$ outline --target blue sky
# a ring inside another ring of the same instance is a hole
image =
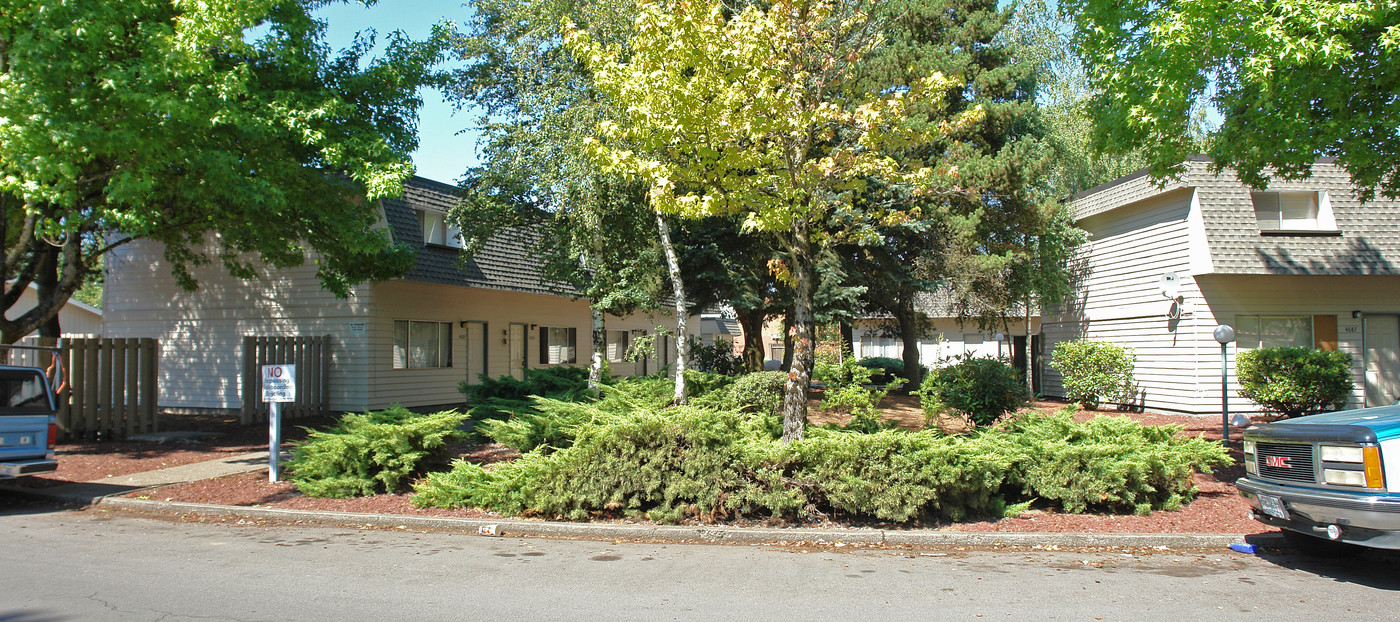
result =
[[[348,46],[356,32],[372,28],[380,34],[380,40],[391,31],[401,30],[416,40],[426,38],[432,25],[445,19],[462,24],[470,13],[461,0],[384,0],[369,9],[357,3],[332,4],[317,12],[328,24],[327,39],[332,48],[339,49]],[[424,103],[419,124],[419,149],[412,155],[418,175],[443,182],[453,183],[471,166],[477,163],[477,139],[475,133],[459,133],[475,124],[479,115],[468,109],[453,114],[452,106],[444,101],[441,93],[434,91],[423,92]]]

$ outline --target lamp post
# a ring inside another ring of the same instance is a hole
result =
[[[1214,338],[1221,346],[1222,376],[1222,418],[1223,442],[1228,445],[1229,441],[1228,390],[1228,384],[1227,371],[1228,367],[1227,344],[1235,340],[1235,330],[1229,325],[1221,324],[1215,328],[1213,334]]]

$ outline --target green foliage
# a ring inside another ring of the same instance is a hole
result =
[[[955,358],[951,364],[933,371],[927,375],[920,389],[921,402],[926,414],[947,408],[965,417],[975,425],[989,425],[1007,413],[1013,412],[1027,401],[1028,397],[1019,371],[1001,360],[968,356]]]
[[[575,390],[555,394],[554,398],[535,395],[520,401],[499,399],[490,401],[486,407],[492,416],[478,416],[477,409],[472,412],[477,434],[523,453],[536,450],[546,452],[571,445],[580,426],[613,420],[615,412],[629,412],[639,407],[661,408],[670,402],[671,380],[660,374],[624,379],[612,385],[601,385],[601,397],[595,400],[586,392]]]
[[[871,380],[875,373],[875,369],[862,364],[864,360],[858,362],[847,352],[840,362],[825,361],[819,356],[814,370],[813,379],[824,384],[823,399],[818,408],[830,410],[847,410],[852,418],[842,429],[858,432],[871,433],[891,426],[882,419],[878,406],[890,391],[898,389],[904,381],[896,377],[890,379],[878,389],[872,386]]]
[[[428,42],[413,42],[397,32],[381,40],[382,55],[369,59],[373,37],[337,53],[324,44],[325,24],[314,16],[325,0],[193,2],[56,3],[45,0],[14,0],[0,14],[0,212],[10,228],[0,271],[20,289],[53,276],[56,286],[32,312],[0,318],[0,328],[8,338],[26,334],[56,312],[107,251],[133,238],[162,243],[165,263],[183,288],[195,289],[194,267],[216,262],[236,277],[253,278],[257,259],[279,269],[302,265],[314,248],[316,273],[324,289],[345,297],[353,284],[400,276],[412,266],[412,249],[394,244],[378,222],[377,198],[398,195],[412,171],[409,155],[417,145],[416,120],[420,87],[441,82],[434,72],[449,32],[439,25]],[[57,252],[65,259],[42,268]]]
[[[598,515],[643,517],[666,522],[761,517],[806,520],[825,512],[898,521],[932,517],[1005,516],[1023,511],[1037,498],[1067,511],[1141,512],[1175,508],[1192,496],[1191,473],[1230,462],[1219,444],[1177,436],[1178,427],[1146,428],[1122,416],[1075,424],[1068,414],[1015,419],[1005,427],[962,437],[889,430],[864,435],[818,427],[807,439],[784,445],[762,417],[695,404],[667,409],[662,403],[617,402],[607,417],[578,427],[573,445],[553,451],[532,451],[517,461],[484,468],[458,461],[450,472],[432,474],[417,483],[414,501],[419,506],[488,508],[507,513],[583,520]]]
[[[1203,108],[1220,113],[1220,125],[1206,151],[1217,170],[1234,170],[1246,184],[1262,189],[1271,175],[1294,179],[1310,175],[1314,163],[1320,156],[1335,156],[1367,199],[1376,189],[1393,198],[1400,193],[1400,109],[1393,95],[1400,90],[1400,75],[1390,69],[1400,58],[1400,13],[1395,2],[1291,0],[1260,2],[1158,2],[1154,0],[1068,0],[1059,5],[1076,19],[1074,42],[1089,69],[1091,83],[1098,88],[1090,111],[1096,122],[1094,147],[1111,152],[1143,148],[1158,179],[1180,170],[1181,163],[1200,151],[1188,135],[1193,113]]]
[[[736,379],[735,375],[716,373],[686,369],[685,374],[688,394],[692,397],[698,397],[725,389],[734,383]]]
[[[1240,395],[1255,402],[1270,412],[1287,418],[1342,408],[1350,397],[1354,387],[1351,375],[1352,356],[1348,353],[1293,347],[1271,347],[1240,351],[1237,355],[1237,376],[1240,386]]]
[[[1080,340],[1060,343],[1055,348],[1052,354],[1051,366],[1061,373],[1067,399],[1091,409],[1096,408],[1103,400],[1125,404],[1132,402],[1137,387],[1133,376],[1135,357],[1131,349],[1106,342]]]
[[[459,389],[471,402],[482,402],[495,399],[512,400],[521,400],[533,396],[566,397],[575,396],[588,388],[588,369],[581,367],[556,366],[524,370],[524,380],[519,380],[509,375],[502,375],[495,379],[482,375],[480,384],[459,383]]]
[[[1074,513],[1097,510],[1119,513],[1145,514],[1158,509],[1173,510],[1190,500],[1196,492],[1192,482],[1192,472],[1230,464],[1231,460],[1224,446],[1200,437],[1179,436],[1180,426],[1144,426],[1127,417],[1096,417],[1088,422],[1076,423],[1067,412],[1047,417],[1020,417],[1009,423],[1003,432],[1015,440],[1020,453],[1015,481],[1021,486],[1023,494],[1054,502],[1064,511]]]
[[[302,493],[315,497],[347,497],[397,491],[409,478],[447,460],[443,450],[446,443],[461,437],[460,427],[467,416],[456,411],[419,415],[397,405],[382,411],[344,415],[334,428],[324,431],[311,431],[307,440],[294,447],[292,459],[288,466],[292,481]]]
[[[859,360],[858,365],[878,372],[870,377],[869,382],[881,384],[897,379],[906,378],[904,360],[885,357],[867,357]]]
[[[730,376],[737,376],[744,373],[744,363],[741,357],[734,353],[732,344],[727,339],[718,339],[709,345],[703,344],[699,338],[691,337],[690,351],[692,358],[691,362],[694,368],[699,371]]]
[[[747,374],[739,378],[727,388],[719,403],[721,407],[746,412],[753,412],[761,414],[777,414],[782,406],[782,397],[784,385],[787,380],[787,373],[780,371],[765,371]]]

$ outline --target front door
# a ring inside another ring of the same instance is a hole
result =
[[[508,334],[509,369],[511,376],[519,380],[524,380],[524,370],[526,366],[527,340],[528,331],[525,324],[512,323],[509,327]]]
[[[1367,317],[1363,320],[1365,348],[1365,403],[1367,407],[1391,404],[1400,394],[1400,317],[1390,316]]]
[[[465,321],[466,357],[464,364],[467,384],[481,384],[481,377],[490,373],[486,367],[487,357],[486,341],[487,323],[478,321]]]

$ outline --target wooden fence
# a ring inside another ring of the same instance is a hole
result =
[[[57,419],[60,441],[77,440],[108,440],[157,431],[157,396],[158,342],[151,338],[65,338],[58,340],[35,338],[23,340],[21,348],[7,354],[5,360],[10,364],[38,367],[47,371],[59,385]],[[62,368],[54,366],[55,353]]]
[[[245,337],[243,344],[242,369],[241,421],[245,424],[266,421],[269,415],[268,405],[262,401],[260,370],[262,365],[282,364],[296,366],[296,401],[282,406],[282,415],[285,419],[329,414],[329,369],[331,357],[330,335],[301,337]]]

